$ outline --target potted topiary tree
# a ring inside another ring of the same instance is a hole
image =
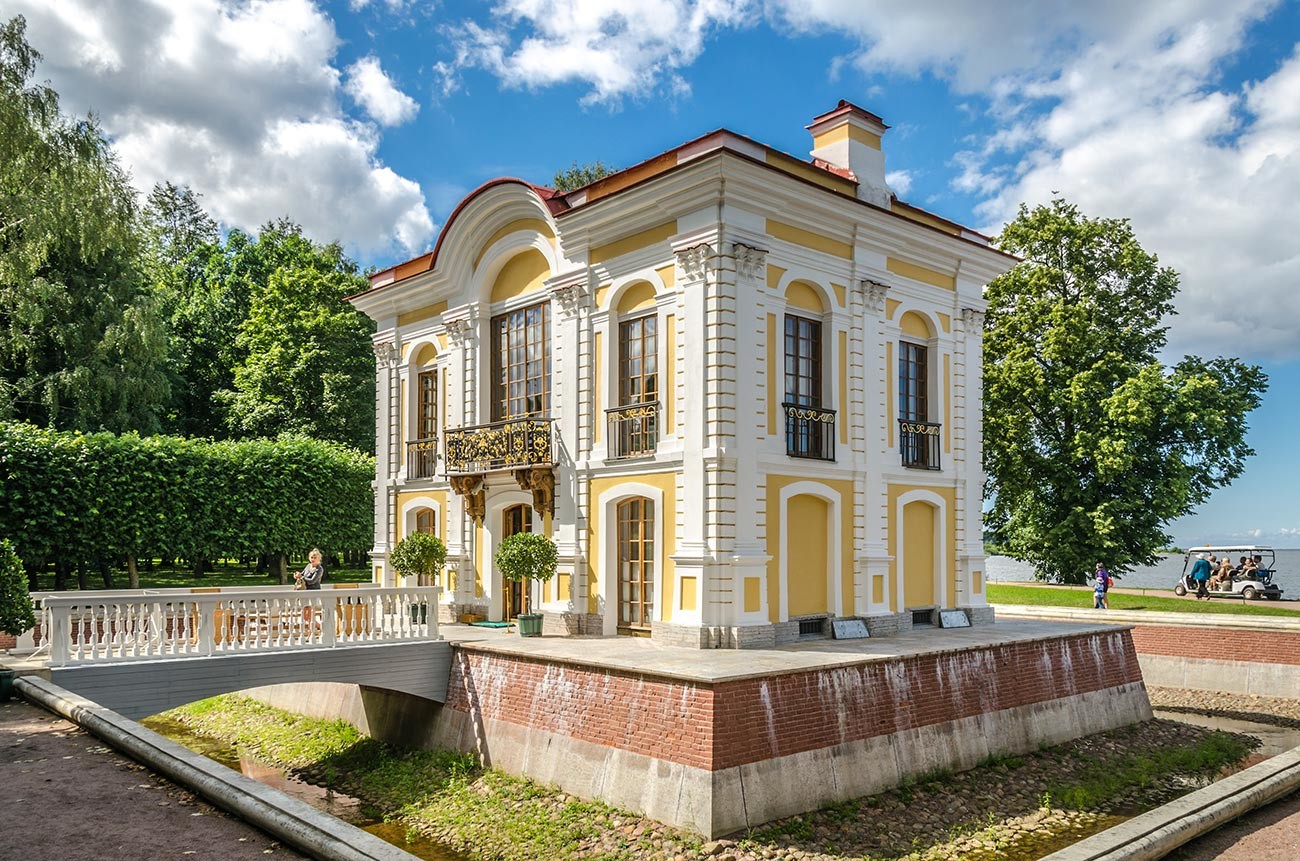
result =
[[[540,534],[521,532],[511,535],[502,541],[496,552],[495,562],[505,581],[523,583],[524,604],[526,611],[531,603],[528,585],[529,581],[546,582],[553,578],[557,572],[558,556],[556,545],[550,538]],[[541,635],[543,615],[526,612],[518,616],[518,628],[520,636],[530,637]]]
[[[431,534],[422,532],[414,532],[399,541],[390,553],[389,562],[403,577],[416,577],[416,585],[423,586],[433,585],[434,579],[442,569],[446,560],[446,546],[440,538]],[[416,624],[426,624],[428,608],[424,603],[411,607],[412,622]]]
[[[36,621],[31,598],[28,589],[28,581],[22,563],[8,539],[0,541],[0,632],[18,637],[35,627]],[[0,670],[0,700],[7,700],[11,695],[16,672],[12,670]]]

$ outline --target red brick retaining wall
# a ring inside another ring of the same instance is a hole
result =
[[[560,664],[457,646],[446,708],[708,770],[719,770],[769,759],[1142,681],[1134,645],[1127,630],[1004,645],[949,654],[934,654],[708,685],[628,672]]]
[[[1210,628],[1183,626],[1138,625],[1132,629],[1133,643],[1138,653],[1145,654],[1292,665],[1300,665],[1300,632],[1228,628]]]
[[[6,650],[14,648],[16,645],[16,638],[10,635],[0,632],[0,650]]]

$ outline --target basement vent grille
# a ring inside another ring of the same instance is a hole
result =
[[[934,609],[912,610],[912,622],[913,626],[934,625]]]
[[[819,637],[824,636],[824,619],[819,618],[799,620],[799,630],[798,632],[800,637]]]

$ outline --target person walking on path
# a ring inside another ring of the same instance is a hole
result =
[[[1095,607],[1101,609],[1109,609],[1108,602],[1108,593],[1114,580],[1102,563],[1098,562],[1096,566]]]
[[[1207,582],[1211,574],[1211,566],[1204,554],[1198,554],[1197,560],[1191,570],[1191,576],[1197,585],[1197,590],[1196,594],[1198,602],[1203,598],[1209,601],[1210,597],[1207,588]]]

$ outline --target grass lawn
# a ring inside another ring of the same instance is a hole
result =
[[[1247,602],[1242,599],[1216,599],[1205,601],[1182,599],[1172,595],[1160,596],[1133,594],[1112,591],[1109,596],[1109,607],[1116,610],[1246,615],[1300,617],[1300,609],[1276,602],[1260,600]],[[993,604],[1092,608],[1094,592],[1090,589],[1027,585],[991,584],[987,586],[987,600]]]
[[[204,587],[227,587],[272,586],[279,585],[277,577],[269,573],[257,574],[254,569],[231,564],[227,567],[220,564],[200,578],[195,578],[188,567],[155,567],[153,571],[146,571],[142,563],[139,571],[140,587],[147,589]],[[371,572],[368,566],[353,568],[328,568],[326,583],[354,582],[371,582]],[[113,572],[114,588],[125,589],[129,587],[127,571],[114,568]],[[40,576],[40,587],[37,591],[52,591],[54,587],[54,574],[47,571]],[[105,588],[97,570],[91,571],[86,578],[92,590]],[[77,577],[69,577],[67,589],[75,592],[77,588]],[[303,563],[289,566],[290,578],[295,570],[300,570]]]

